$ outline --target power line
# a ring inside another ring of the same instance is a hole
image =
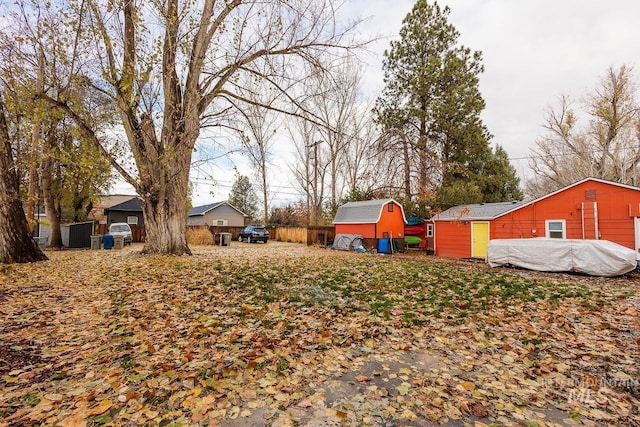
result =
[[[570,152],[568,153],[554,153],[543,155],[528,156],[518,157],[509,157],[508,160],[513,161],[522,160],[537,159],[541,159],[554,157],[558,157],[577,156],[581,154],[574,152]],[[640,150],[640,145],[633,146],[626,146],[618,148],[616,151]],[[604,149],[590,149],[589,151],[592,153],[601,153],[610,152],[610,150]]]

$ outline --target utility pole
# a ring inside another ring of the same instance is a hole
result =
[[[307,148],[314,148],[314,167],[313,190],[313,226],[318,226],[318,214],[319,210],[318,201],[318,190],[317,186],[318,182],[318,145],[324,141],[319,140],[307,145]]]

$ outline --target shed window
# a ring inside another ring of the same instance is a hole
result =
[[[130,224],[137,225],[138,223],[138,217],[136,216],[127,216],[127,223]]]
[[[432,224],[427,224],[427,228],[426,237],[433,237],[434,233],[434,225]]]
[[[393,203],[389,203],[388,206],[388,212],[393,212]]]
[[[566,225],[565,220],[546,220],[546,237],[550,238],[554,238],[565,239],[566,237]]]

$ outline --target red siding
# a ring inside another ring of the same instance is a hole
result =
[[[471,256],[471,224],[467,221],[437,221],[435,227],[435,235],[436,255],[447,257],[460,258],[466,258]]]
[[[572,239],[595,239],[595,221],[593,217],[593,202],[597,205],[597,219],[599,238],[612,241],[635,250],[634,219],[632,215],[634,206],[640,205],[640,191],[595,181],[588,181],[565,190],[492,221],[491,238],[520,238],[545,237],[545,220],[566,220],[566,237]],[[595,199],[586,199],[587,190],[595,190]],[[584,236],[583,233],[583,202],[584,206]]]
[[[597,237],[601,239],[609,240],[635,250],[634,217],[640,217],[640,189],[629,188],[598,181],[585,181],[512,212],[490,221],[490,239],[522,238],[545,237],[546,220],[564,220],[566,225],[566,239],[592,239]],[[461,221],[436,221],[436,254],[449,257],[471,257],[471,221]],[[594,201],[597,207],[597,217],[598,237],[595,230]]]
[[[380,238],[385,237],[384,233],[390,232],[393,238],[404,238],[404,220],[400,204],[390,202],[382,207],[380,218],[377,224],[335,224],[336,234],[359,234],[366,238]],[[388,204],[393,204],[393,211],[389,213]]]
[[[357,234],[361,235],[365,238],[375,238],[375,224],[335,224],[335,234]]]
[[[382,208],[381,216],[376,229],[376,238],[380,238],[384,237],[383,233],[388,232],[392,233],[392,238],[404,238],[404,221],[401,208],[398,204],[391,202]],[[389,204],[393,204],[393,212],[389,212],[388,209]]]

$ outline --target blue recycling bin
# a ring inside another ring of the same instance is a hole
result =
[[[107,234],[103,236],[103,248],[106,249],[112,249],[114,245],[114,236],[109,234]]]
[[[389,254],[391,253],[390,240],[389,238],[379,238],[378,241],[378,246],[377,251],[378,253]]]

